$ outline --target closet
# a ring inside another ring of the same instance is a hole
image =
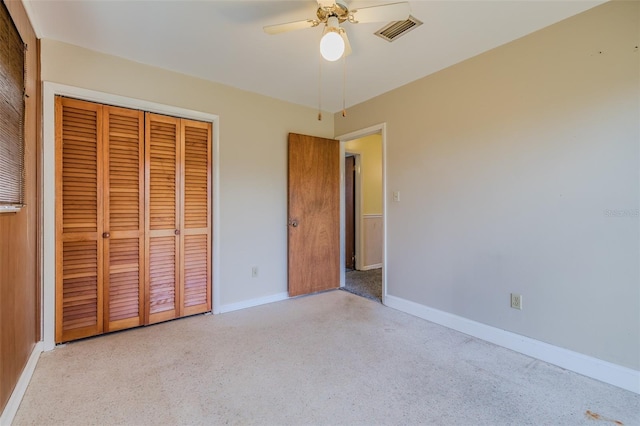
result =
[[[56,343],[209,311],[211,307],[211,124],[61,97],[56,97]]]

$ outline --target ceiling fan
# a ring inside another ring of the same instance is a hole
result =
[[[351,47],[345,29],[340,27],[341,23],[348,22],[352,24],[388,21],[399,21],[406,20],[410,13],[410,7],[408,2],[400,2],[349,10],[347,6],[332,0],[317,0],[318,6],[315,18],[287,23],[266,26],[262,29],[268,34],[273,35],[300,29],[310,28],[325,24],[323,35],[320,44],[320,52],[327,61],[334,61],[351,54]]]

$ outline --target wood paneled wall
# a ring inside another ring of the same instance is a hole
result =
[[[4,409],[36,343],[40,340],[39,271],[39,205],[40,201],[39,186],[39,155],[41,144],[39,133],[41,122],[40,97],[39,43],[20,0],[3,0],[6,5],[23,40],[28,46],[26,61],[27,74],[25,81],[27,93],[25,127],[25,168],[26,186],[25,199],[26,207],[17,213],[0,214],[0,412]]]

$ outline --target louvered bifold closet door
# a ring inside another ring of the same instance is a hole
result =
[[[145,152],[146,161],[145,182],[145,236],[146,242],[145,246],[147,263],[145,270],[147,323],[153,323],[179,317],[179,311],[179,216],[180,202],[178,190],[181,184],[180,175],[180,119],[145,112],[146,117]]]
[[[104,257],[105,331],[113,331],[142,325],[144,321],[144,112],[135,110],[104,106],[104,210]]]
[[[103,246],[102,242],[103,224],[102,186],[103,172],[101,161],[102,143],[101,105],[58,97],[55,100],[56,155],[56,343],[99,334],[103,331],[103,294],[102,290],[103,276],[102,266]]]
[[[182,154],[184,167],[183,178],[181,229],[180,253],[182,258],[181,278],[182,290],[180,294],[181,298],[182,315],[188,315],[211,311],[211,142],[211,124],[183,119],[182,124]]]

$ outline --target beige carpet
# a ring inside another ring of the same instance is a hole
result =
[[[605,425],[617,420],[627,425],[640,425],[640,396],[561,369],[422,320],[343,291],[334,291],[214,316],[199,316],[68,344],[42,356],[13,424],[59,425],[119,424],[136,425],[259,424],[399,425],[426,424],[459,425]]]

